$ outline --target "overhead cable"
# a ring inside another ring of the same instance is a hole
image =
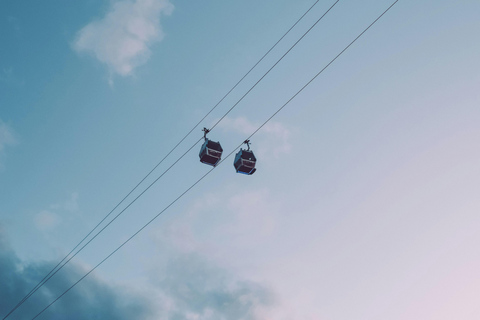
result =
[[[243,141],[234,149],[222,160],[221,160],[217,166],[212,168],[189,187],[181,194],[161,211],[150,220],[132,235],[113,251],[77,281],[67,289],[48,305],[37,314],[32,320],[36,319],[40,315],[79,283],[125,245],[148,226],[164,212],[168,209],[199,183],[202,180],[234,153],[239,148],[243,145]],[[400,0],[396,0],[351,42],[311,79],[303,86],[286,102],[278,109],[263,123],[245,140],[247,140],[251,138],[286,106],[318,77],[326,69],[368,30]]]
[[[21,305],[60,270],[101,232],[108,226],[135,201],[140,197],[137,197],[131,202],[115,217],[72,256],[71,255],[124,201],[148,178],[181,143],[199,126],[201,122],[205,120],[207,116],[211,114],[217,107],[257,66],[284,38],[313,8],[320,0],[316,0],[309,8],[280,38],[249,70],[204,116],[155,166],[151,169],[121,201],[117,203],[115,207],[79,242],[63,259],[59,261],[55,267],[51,269],[47,275],[34,286],[22,299],[3,319],[4,320],[8,317]],[[313,27],[313,26],[302,36],[302,38],[293,45],[275,64],[272,68],[270,68],[264,76],[251,87],[249,91],[232,107],[228,111],[220,120],[216,122],[212,129],[231,111],[235,108],[238,104],[289,52]],[[147,190],[170,169],[173,165],[166,170],[148,187],[139,195],[142,195]],[[318,21],[314,25],[315,26],[340,0],[337,0]],[[189,151],[201,140],[199,140],[182,155],[174,164],[174,165]]]

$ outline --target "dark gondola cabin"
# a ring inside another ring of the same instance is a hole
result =
[[[253,174],[256,170],[255,166],[256,162],[256,159],[252,151],[248,150],[240,149],[240,151],[236,154],[234,162],[234,166],[236,170],[237,173],[240,173],[249,175]]]
[[[221,159],[221,157],[223,150],[219,142],[216,142],[205,138],[205,141],[201,148],[199,155],[200,159],[201,162],[212,166],[216,166],[217,164]]]

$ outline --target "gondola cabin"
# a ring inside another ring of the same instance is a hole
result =
[[[205,141],[201,148],[199,155],[200,159],[201,162],[212,166],[216,166],[217,164],[221,159],[221,157],[223,150],[219,142],[216,142],[205,138]]]
[[[252,151],[248,150],[240,149],[240,151],[236,154],[234,162],[234,166],[236,170],[237,173],[241,173],[244,174],[249,175],[253,174],[256,170],[255,166],[256,162],[256,159]]]

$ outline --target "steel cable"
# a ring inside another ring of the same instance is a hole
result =
[[[129,207],[169,170],[173,165],[166,170],[150,185],[138,196],[131,202],[104,227],[96,234],[72,256],[71,255],[118,207],[157,169],[164,161],[199,125],[209,115],[213,112],[216,108],[251,72],[281,41],[313,8],[320,0],[316,0],[309,8],[280,38],[249,70],[209,111],[202,119],[198,121],[190,131],[163,157],[137,184],[121,201],[116,204],[116,205],[76,246],[46,275],[27,294],[8,314],[4,316],[3,320],[7,319],[11,314],[27,300],[41,287],[81,251],[107,227],[120,215]],[[340,0],[337,0],[328,10],[289,50],[263,75],[261,79],[254,84],[246,94],[232,106],[222,118],[220,118],[210,130],[212,130],[224,117],[229,114],[252,89],[285,57],[298,43]],[[199,140],[182,155],[174,164],[175,164],[189,152],[200,140]]]
[[[193,188],[216,168],[228,158],[239,148],[243,145],[243,142],[230,152],[224,159],[219,162],[217,166],[212,168],[201,177],[188,188],[174,200],[138,230],[107,256],[83,276],[43,309],[35,316],[31,319],[35,319],[45,311],[92,272],[102,264],[149,225]],[[303,86],[288,100],[251,134],[246,140],[250,139],[252,137],[274,117],[297,96],[306,88],[326,69],[368,30],[400,0],[396,0],[351,42],[311,79]]]

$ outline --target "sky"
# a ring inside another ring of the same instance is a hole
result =
[[[480,219],[480,41],[480,2],[472,0],[400,0],[383,17],[250,139],[258,169],[251,177],[234,172],[232,152],[394,2],[382,0],[341,0],[245,97],[241,98],[335,2],[320,0],[298,24],[110,216],[121,215],[7,319],[31,319],[155,216],[159,217],[44,312],[37,319],[328,320],[479,319]],[[313,0],[215,1],[142,0],[54,1],[28,2],[1,0],[0,5],[0,310],[2,318],[137,185],[313,4]],[[198,159],[203,126],[210,128],[221,119],[207,137],[222,144],[224,161],[170,207],[172,202],[211,169]],[[173,164],[176,164],[132,204],[128,205]]]

